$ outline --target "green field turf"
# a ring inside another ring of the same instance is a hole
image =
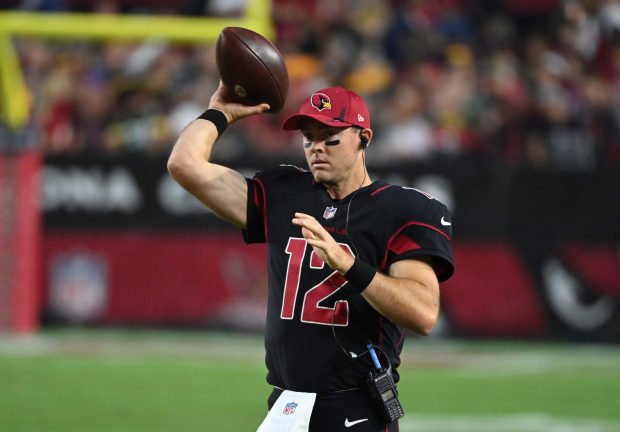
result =
[[[142,432],[255,431],[266,412],[266,398],[270,390],[266,382],[261,336],[198,332],[94,331],[55,331],[27,337],[0,336],[0,431],[13,432]],[[406,415],[401,422],[400,431],[469,432],[620,432],[620,347],[531,343],[442,341],[430,339],[407,340],[401,370],[402,379],[399,388]]]

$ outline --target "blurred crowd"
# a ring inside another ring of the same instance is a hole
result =
[[[400,161],[469,156],[491,159],[511,167],[528,166],[539,169],[587,171],[620,167],[620,2],[600,0],[305,0],[273,0],[273,18],[277,33],[276,42],[286,60],[291,80],[287,104],[279,114],[253,117],[231,127],[218,146],[217,157],[225,159],[254,156],[290,162],[304,157],[298,134],[280,131],[281,122],[312,92],[323,87],[342,84],[363,96],[369,104],[374,135],[367,160],[372,166]],[[102,155],[139,152],[145,155],[167,155],[179,131],[204,110],[218,82],[213,45],[175,45],[159,39],[136,42],[97,42],[20,38],[15,40],[33,103],[30,127],[48,154],[92,153]],[[101,12],[178,13],[198,15],[235,15],[244,8],[244,0],[153,2],[110,0],[92,2],[58,1],[20,1],[20,8]]]

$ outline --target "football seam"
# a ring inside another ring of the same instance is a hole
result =
[[[283,97],[282,90],[278,84],[270,70],[267,66],[261,59],[243,40],[233,32],[229,32],[236,38],[253,54],[255,58],[262,63],[266,71],[268,71],[270,77],[278,90],[278,91],[280,95],[280,100],[283,101]],[[272,109],[272,107],[269,108]]]

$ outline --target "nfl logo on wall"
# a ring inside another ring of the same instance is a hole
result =
[[[298,405],[298,404],[294,402],[289,402],[291,403],[287,403],[283,411],[283,412],[285,415],[289,415],[294,413],[296,408]]]
[[[326,207],[323,214],[324,219],[330,219],[334,217],[337,209],[336,207]]]

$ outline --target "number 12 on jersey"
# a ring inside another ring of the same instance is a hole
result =
[[[338,271],[334,271],[322,281],[308,290],[303,298],[301,321],[305,323],[328,325],[332,324],[340,326],[348,326],[348,302],[344,301],[336,303],[331,307],[320,306],[320,303],[340,289],[347,281]],[[301,269],[307,247],[307,241],[303,238],[289,238],[286,251],[289,256],[282,303],[281,318],[290,320],[294,318],[295,306],[298,294],[302,271],[322,270],[326,264],[312,251],[308,269]],[[345,250],[353,256],[353,252],[347,244],[339,243]]]

